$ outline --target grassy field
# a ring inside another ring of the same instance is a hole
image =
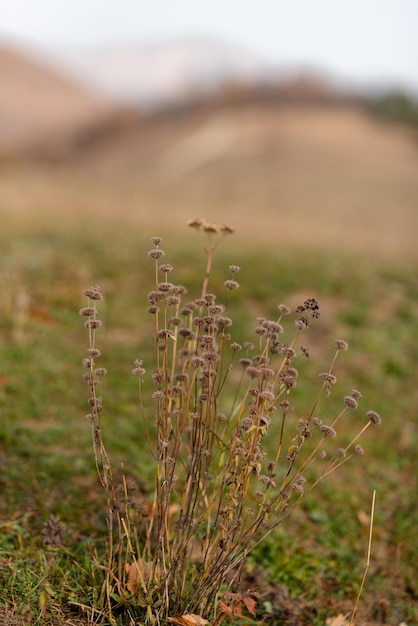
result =
[[[366,561],[372,493],[377,492],[371,563],[355,622],[364,626],[418,624],[418,529],[416,452],[418,441],[417,405],[418,346],[415,335],[418,311],[417,246],[418,155],[414,131],[402,125],[384,123],[355,108],[270,108],[255,104],[233,110],[214,110],[152,120],[146,124],[61,158],[2,162],[0,173],[0,339],[2,348],[0,363],[0,624],[82,625],[99,622],[107,532],[106,497],[99,485],[91,443],[88,396],[82,364],[89,341],[78,310],[87,303],[82,290],[97,284],[102,288],[100,344],[101,364],[109,371],[103,383],[103,436],[118,480],[124,475],[137,502],[151,501],[154,477],[138,403],[138,382],[131,373],[134,360],[140,357],[150,370],[152,321],[147,311],[147,294],[153,287],[153,265],[147,254],[151,235],[162,235],[167,262],[174,264],[176,281],[187,286],[191,299],[199,295],[205,266],[202,237],[183,225],[194,216],[232,224],[238,231],[217,250],[209,290],[222,293],[230,264],[240,265],[239,283],[228,310],[233,322],[233,340],[254,342],[257,317],[275,318],[280,302],[294,309],[311,296],[320,300],[321,316],[306,333],[312,357],[298,362],[301,381],[294,391],[295,417],[305,416],[318,390],[318,373],[328,371],[335,338],[347,340],[350,348],[338,359],[338,381],[323,411],[326,422],[354,387],[362,392],[360,407],[338,431],[347,442],[365,421],[369,408],[381,414],[383,425],[366,431],[361,442],[366,454],[351,460],[320,485],[281,527],[252,553],[243,574],[242,589],[259,589],[257,620],[271,625],[320,626],[353,609]],[[273,449],[277,427],[265,447]],[[124,625],[136,622],[125,612]],[[95,615],[82,607],[97,607]]]
[[[152,288],[152,265],[146,253],[151,248],[147,233],[137,232],[131,222],[105,218],[95,222],[89,217],[65,222],[6,222],[1,234],[0,301],[0,335],[2,346],[0,369],[1,430],[0,435],[1,490],[0,581],[0,624],[87,624],[88,616],[79,606],[98,606],[102,573],[96,562],[104,554],[106,534],[106,501],[97,480],[91,448],[89,423],[86,419],[88,393],[81,379],[87,336],[77,310],[86,304],[82,289],[98,283],[104,292],[100,346],[108,373],[103,388],[103,435],[117,475],[123,472],[139,494],[149,498],[152,478],[138,406],[137,383],[131,373],[133,361],[139,357],[151,363],[150,324],[145,294]],[[230,314],[234,321],[233,338],[239,341],[253,339],[256,316],[274,316],[281,301],[293,308],[308,297],[318,297],[323,315],[308,332],[312,357],[300,366],[305,381],[296,395],[298,417],[303,416],[316,394],[318,372],[327,371],[334,339],[343,338],[350,344],[337,366],[338,380],[327,410],[332,411],[353,387],[362,390],[362,408],[346,427],[345,437],[357,431],[368,408],[378,411],[384,423],[377,429],[368,429],[362,442],[366,454],[341,468],[317,489],[282,527],[251,555],[242,584],[259,589],[259,618],[270,624],[324,624],[326,619],[351,611],[365,566],[372,492],[375,488],[377,496],[371,564],[357,619],[357,624],[418,624],[418,589],[417,585],[418,537],[416,448],[418,443],[417,401],[418,349],[415,330],[418,311],[417,261],[409,259],[374,258],[368,253],[338,252],[334,249],[266,245],[261,249],[236,235],[217,253],[210,289],[220,291],[230,263],[239,264],[241,289],[235,294]],[[170,226],[165,222],[163,247],[180,283],[186,284],[191,294],[198,295],[204,270],[203,242],[193,231],[165,236]],[[57,545],[45,545],[54,533],[46,525],[52,514],[66,526],[56,529]]]

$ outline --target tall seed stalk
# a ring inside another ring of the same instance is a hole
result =
[[[229,266],[231,277],[225,281],[226,305],[219,304],[215,295],[208,292],[214,252],[222,239],[233,232],[232,228],[194,220],[190,225],[208,236],[205,271],[200,296],[183,304],[186,288],[169,281],[173,266],[162,261],[161,237],[154,237],[150,256],[154,263],[155,284],[148,296],[148,311],[153,317],[152,351],[153,355],[152,398],[147,400],[143,390],[146,373],[141,360],[136,361],[134,372],[139,377],[140,401],[144,416],[150,400],[155,406],[156,438],[152,454],[155,465],[154,495],[148,506],[149,514],[132,521],[128,506],[122,513],[117,501],[110,462],[103,443],[100,422],[102,401],[97,392],[105,370],[96,367],[95,360],[101,355],[95,345],[95,334],[101,323],[97,318],[96,302],[103,297],[96,286],[86,291],[88,305],[79,312],[88,317],[89,347],[83,363],[87,370],[85,377],[91,393],[89,418],[92,424],[94,452],[99,479],[107,494],[109,517],[109,549],[106,570],[107,605],[110,613],[114,589],[128,603],[133,603],[146,623],[163,623],[172,616],[184,613],[213,617],[221,590],[236,589],[242,567],[249,552],[273,531],[320,481],[356,454],[364,452],[356,442],[370,424],[380,424],[380,416],[372,410],[367,413],[368,421],[345,447],[332,448],[328,459],[327,444],[337,436],[335,426],[347,412],[357,408],[361,393],[354,389],[343,398],[342,408],[327,425],[317,415],[337,380],[334,372],[338,355],[349,348],[344,340],[336,340],[335,353],[327,371],[320,374],[319,390],[308,413],[296,419],[290,397],[300,381],[295,359],[311,355],[302,342],[303,334],[320,314],[317,299],[310,298],[297,308],[293,335],[287,343],[282,342],[284,320],[292,313],[286,305],[279,305],[277,319],[257,318],[256,342],[233,342],[230,332],[233,321],[227,314],[230,300],[239,285],[235,278],[241,268],[234,265]],[[277,439],[276,449],[271,459],[267,459],[264,443],[273,437]],[[116,517],[117,542],[113,536]],[[309,471],[318,468],[313,479]]]

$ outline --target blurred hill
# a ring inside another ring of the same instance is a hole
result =
[[[62,228],[71,221],[109,218],[134,224],[141,232],[171,233],[196,215],[217,222],[231,222],[240,231],[240,240],[298,246],[362,249],[371,254],[417,255],[418,147],[415,127],[383,120],[373,114],[370,103],[356,96],[347,95],[315,77],[306,75],[277,85],[248,85],[230,82],[211,94],[194,93],[188,104],[174,105],[153,113],[142,114],[110,103],[31,63],[3,50],[3,63],[0,123],[22,148],[17,158],[0,161],[0,216],[40,228],[40,215],[48,216],[48,224]],[[23,150],[23,143],[36,135],[38,142]]]
[[[115,119],[123,117],[121,110],[97,95],[55,71],[35,61],[24,53],[10,47],[0,46],[0,74],[1,78],[0,99],[0,154],[5,155],[37,149],[46,153],[62,149],[63,142],[74,142],[79,135],[87,132],[91,134],[94,128],[115,123]]]

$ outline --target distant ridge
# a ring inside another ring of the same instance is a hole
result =
[[[54,71],[13,48],[0,45],[0,75],[1,79],[0,96],[0,149],[3,153],[21,146],[28,146],[48,136],[53,138],[63,134],[69,135],[76,129],[90,124],[110,114],[114,107],[101,98]]]
[[[56,66],[84,84],[115,101],[150,108],[182,103],[195,94],[208,95],[229,82],[236,82],[244,84],[258,84],[273,75],[275,69],[259,55],[246,47],[211,39],[183,38],[182,39],[151,43],[131,43],[78,51],[57,51],[53,58]]]

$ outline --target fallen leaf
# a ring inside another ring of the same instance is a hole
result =
[[[370,516],[366,513],[365,512],[360,510],[357,514],[357,517],[361,525],[365,527],[369,527],[370,525]]]
[[[333,618],[326,618],[325,622],[327,626],[346,626],[350,625],[346,618],[343,614],[340,614]]]
[[[168,617],[168,621],[172,623],[177,624],[180,626],[204,626],[210,622],[198,615],[194,614],[183,614],[185,615],[174,617]]]
[[[232,607],[228,604],[221,600],[220,602],[219,600],[219,608],[221,613],[229,616],[233,616],[233,611]]]
[[[161,578],[161,570],[157,567],[153,568],[152,562],[145,562],[141,557],[129,564],[125,564],[125,570],[128,575],[128,580],[126,586],[129,592],[135,595],[141,587],[146,592],[146,583],[150,581],[151,575],[155,581]]]
[[[251,615],[255,617],[256,615],[256,607],[257,603],[255,599],[249,596],[243,596],[243,601],[248,611]]]

